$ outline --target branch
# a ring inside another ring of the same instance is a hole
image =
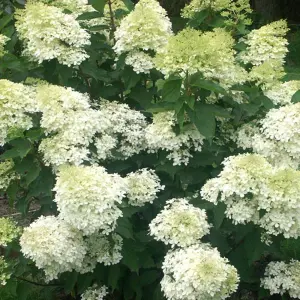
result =
[[[114,19],[114,15],[112,7],[112,1],[110,0],[108,0],[108,3],[110,15],[111,29],[111,34],[115,45],[115,43],[116,43],[114,35],[114,33],[116,29],[115,21]]]
[[[12,276],[18,280],[23,281],[29,283],[33,285],[46,287],[50,286],[54,286],[58,287],[63,285],[55,284],[45,284],[36,282],[20,277],[14,275]]]

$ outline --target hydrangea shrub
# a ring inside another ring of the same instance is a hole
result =
[[[19,223],[11,217],[0,217],[0,286],[5,288],[17,299],[25,299],[30,285],[41,285],[45,292],[45,300],[56,299],[106,300],[110,299],[143,300],[202,300],[245,299],[245,294],[254,299],[271,299],[275,294],[283,299],[300,298],[300,172],[300,107],[300,81],[285,81],[285,62],[288,26],[284,19],[258,27],[252,23],[252,12],[248,0],[193,0],[181,11],[181,21],[170,19],[157,0],[141,0],[135,5],[129,0],[28,0],[15,2],[15,6],[0,15],[0,193],[25,221]]]

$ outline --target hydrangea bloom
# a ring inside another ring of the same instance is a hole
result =
[[[28,227],[25,228],[20,240],[21,250],[25,257],[32,259],[38,268],[43,269],[45,273],[47,282],[57,278],[60,273],[80,268],[86,252],[86,247],[81,233],[62,220],[52,216],[42,216]]]
[[[229,25],[234,25],[241,22],[249,26],[252,22],[248,15],[252,12],[250,5],[249,0],[239,0],[235,1],[231,0],[193,0],[188,4],[186,5],[182,11],[181,15],[185,18],[192,19],[196,17],[196,14],[206,9],[210,9],[217,12],[220,12],[222,16],[226,18],[225,24]]]
[[[132,66],[134,71],[139,74],[140,73],[149,73],[152,68],[154,68],[154,65],[153,58],[149,55],[148,54],[141,51],[133,51],[129,53],[126,58],[125,61],[126,64]]]
[[[16,24],[16,28],[20,38],[24,43],[25,48],[23,54],[29,57],[32,61],[36,61],[40,63],[46,60],[57,58],[60,63],[70,66],[73,65],[78,65],[88,57],[88,56],[83,47],[90,44],[90,36],[88,32],[80,27],[80,25],[73,15],[64,13],[63,9],[56,7],[33,1],[28,1],[24,10],[18,10],[15,15],[17,20]]]
[[[145,128],[147,124],[144,115],[137,111],[130,109],[128,105],[115,102],[116,101],[110,102],[102,99],[99,108],[101,116],[99,123],[99,136],[95,140],[95,145],[97,149],[97,157],[99,160],[114,159],[124,159],[138,153],[145,148]]]
[[[269,60],[275,60],[283,64],[286,55],[288,51],[287,46],[288,42],[285,36],[288,30],[287,22],[284,20],[278,20],[280,21],[273,22],[258,29],[251,31],[248,35],[243,41],[248,47],[246,51],[241,53],[240,58],[244,63],[250,63],[255,66],[261,65],[263,63]]]
[[[247,124],[240,128],[237,133],[237,145],[245,149],[250,147],[257,153],[265,157],[273,164],[280,167],[290,167],[297,168],[300,164],[300,136],[299,132],[300,118],[300,103],[289,105],[275,109],[270,110],[264,119],[263,119],[256,125]]]
[[[101,121],[100,117],[101,115],[99,111],[90,108],[89,99],[87,95],[75,91],[70,88],[66,88],[52,85],[41,85],[37,87],[37,102],[39,110],[42,112],[41,125],[47,135],[53,135],[42,141],[40,145],[39,150],[43,153],[45,163],[48,165],[58,166],[66,162],[78,165],[84,161],[89,159],[89,153],[88,146],[93,140],[95,134],[99,129],[99,125]]]
[[[5,53],[4,47],[6,43],[10,40],[7,36],[0,34],[0,57],[2,57]]]
[[[9,218],[2,217],[1,219],[0,217],[0,246],[7,246],[7,244],[11,242],[19,236],[21,232],[22,231],[20,227],[17,226],[16,222]]]
[[[140,0],[136,5],[134,10],[122,20],[120,25],[115,32],[116,43],[114,47],[115,52],[118,54],[139,50],[150,50],[159,51],[162,46],[166,44],[168,37],[172,34],[171,27],[171,23],[166,15],[166,11],[162,8],[156,0]]]
[[[8,279],[9,280],[11,276],[11,275],[8,269],[8,265],[3,256],[0,256],[0,285],[6,285]]]
[[[4,145],[6,139],[10,132],[15,129],[19,129],[26,130],[32,127],[32,120],[28,113],[36,112],[36,100],[34,91],[31,87],[18,83],[14,83],[10,81],[5,79],[1,79],[0,84],[0,146]]]
[[[265,273],[265,277],[261,279],[261,284],[264,288],[269,290],[271,295],[275,294],[279,294],[283,295],[285,293],[289,293],[290,297],[300,299],[300,289],[299,285],[300,271],[300,262],[296,260],[293,260],[288,263],[280,262],[270,262],[266,268]]]
[[[1,162],[0,163],[0,190],[1,190],[5,191],[8,187],[11,181],[16,178],[17,175],[16,175],[14,171],[12,171],[14,164],[12,161],[8,160],[7,161]]]
[[[300,81],[292,80],[294,81],[283,82],[285,83],[279,83],[272,86],[268,90],[264,91],[264,93],[268,98],[272,100],[272,102],[276,105],[284,105],[291,104],[291,100],[293,95],[299,90],[300,90]]]
[[[93,285],[93,286],[87,289],[81,296],[81,300],[103,300],[108,294],[107,287],[105,286],[98,287],[97,285]]]
[[[103,167],[91,166],[62,166],[59,170],[55,187],[56,195],[54,200],[57,204],[60,215],[65,221],[77,229],[82,230],[84,234],[88,235],[96,232],[100,230],[105,234],[107,234],[115,229],[117,219],[122,215],[122,211],[117,206],[122,200],[127,190],[124,180],[118,174],[108,174]]]
[[[225,213],[228,218],[232,219],[235,224],[251,222],[258,225],[264,229],[266,234],[271,235],[283,234],[285,238],[296,238],[300,236],[300,199],[299,195],[300,187],[300,172],[292,169],[277,169],[272,167],[262,156],[255,154],[243,154],[225,159],[224,164],[224,168],[217,178],[209,180],[203,187],[201,191],[202,197],[206,200],[215,203],[219,201],[226,203],[226,209]],[[260,210],[265,213],[260,215]]]
[[[189,158],[192,157],[191,151],[201,151],[204,138],[199,132],[193,125],[189,125],[185,127],[184,131],[178,135],[173,131],[173,127],[176,123],[174,112],[170,111],[158,113],[153,116],[153,123],[147,126],[145,136],[147,144],[147,148],[149,152],[155,152],[161,149],[170,152],[167,157],[168,159],[173,160],[174,165],[186,164],[189,162]]]
[[[169,200],[164,208],[149,225],[150,233],[155,239],[174,246],[177,245],[183,247],[189,246],[198,243],[203,236],[209,233],[210,226],[207,221],[207,217],[205,211],[195,207],[189,203],[186,199],[182,198],[183,199],[173,199]]]
[[[222,258],[216,248],[212,248],[206,244],[201,244],[188,247],[189,248],[179,249],[168,252],[164,260],[162,268],[164,273],[164,276],[161,282],[162,289],[167,299],[178,300],[203,300],[226,299],[237,289],[239,279],[236,268],[228,264],[228,260],[226,258]]]
[[[235,51],[233,50],[234,40],[228,31],[221,28],[214,29],[214,31],[208,32],[203,32],[189,28],[188,28],[181,31],[175,36],[170,37],[167,45],[162,48],[161,52],[157,54],[154,60],[157,68],[167,75],[174,73],[185,75],[187,73],[192,74],[198,72],[202,72],[204,77],[208,79],[218,79],[222,82],[224,81],[227,85],[230,84],[243,83],[246,79],[246,72],[242,67],[238,66],[235,60]]]
[[[107,266],[116,264],[120,262],[122,258],[122,254],[121,253],[122,249],[123,241],[122,237],[116,234],[112,234],[111,236],[107,236],[100,233],[95,233],[90,235],[85,238],[85,242],[87,247],[87,254],[83,262],[83,264],[78,271],[81,273],[85,273],[93,271],[97,263],[102,263]]]
[[[160,180],[153,170],[141,169],[134,173],[130,173],[126,176],[125,180],[127,184],[128,191],[127,192],[127,196],[129,204],[135,206],[142,206],[148,203],[152,203],[156,197],[158,192],[165,188],[160,184]]]

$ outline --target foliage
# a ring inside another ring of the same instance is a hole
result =
[[[25,1],[7,1],[0,16],[0,192],[25,219],[33,206],[36,210],[29,226],[21,230],[10,220],[4,220],[0,231],[1,255],[0,277],[7,293],[20,300],[33,298],[29,286],[39,285],[42,300],[63,297],[88,300],[105,299],[149,299],[199,300],[240,299],[249,294],[255,299],[269,299],[281,291],[283,299],[298,294],[300,215],[298,172],[299,160],[299,81],[283,82],[285,57],[287,52],[287,24],[283,20],[258,28],[251,28],[251,11],[247,1],[217,0],[192,2],[182,13],[183,18],[173,24],[156,0],[140,0],[136,6],[129,0],[31,0]],[[281,262],[282,267],[277,273],[271,268]],[[284,271],[289,264],[293,266],[292,270]]]

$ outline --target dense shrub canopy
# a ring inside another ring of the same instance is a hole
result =
[[[252,24],[252,13],[248,0],[193,0],[181,11],[181,19],[172,24],[166,12],[156,0],[140,0],[135,6],[130,0],[28,0],[23,6],[18,0],[11,14],[1,13],[0,25],[0,194],[7,198],[12,209],[18,211],[26,221],[17,223],[13,218],[0,217],[0,283],[19,299],[25,299],[27,283],[43,285],[46,300],[60,295],[85,300],[117,299],[219,300],[229,298],[242,300],[245,294],[254,299],[269,299],[273,294],[299,298],[300,248],[300,136],[299,81],[285,81],[285,60],[288,44],[286,37],[288,26],[284,19],[256,28]]]

